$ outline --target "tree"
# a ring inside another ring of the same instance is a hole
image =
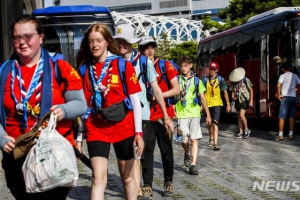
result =
[[[155,55],[160,58],[165,59],[169,58],[170,56],[170,51],[172,47],[174,45],[172,41],[168,40],[168,34],[166,33],[161,33],[160,35],[160,39],[155,38],[153,39],[157,42],[157,46]]]
[[[248,19],[253,16],[267,11],[278,7],[299,6],[300,6],[300,0],[231,0],[228,7],[219,10],[218,15],[218,17],[224,20],[225,24],[226,25],[220,26],[214,26],[220,31],[225,30],[242,24],[247,22]],[[212,20],[207,20],[209,19],[204,18],[203,23],[204,21],[204,26],[210,26],[213,24]]]

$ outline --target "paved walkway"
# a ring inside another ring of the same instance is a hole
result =
[[[299,164],[300,166],[300,136],[296,135],[294,140],[275,141],[275,132],[252,131],[250,138],[246,139],[234,139],[233,136],[238,130],[236,125],[222,124],[220,127],[220,136],[219,143],[221,146],[221,151],[217,152],[207,146],[208,138],[208,131],[204,126],[202,129],[204,138],[199,142],[199,158],[198,160],[199,176],[192,176],[185,172],[186,170],[183,164],[183,151],[179,143],[174,143],[175,168],[174,187],[174,195],[170,198],[165,199],[259,199],[300,199],[300,191],[252,191],[254,181],[300,181]],[[120,199],[124,199],[122,186],[117,167],[116,158],[115,160],[113,149],[110,154],[108,185],[106,192],[106,198],[110,200]],[[74,199],[79,200],[89,199],[91,180],[91,171],[81,163],[78,164],[80,172],[79,185],[70,192],[68,199]],[[159,150],[156,148],[154,168],[155,172],[154,183],[154,199],[164,199],[161,195],[162,194],[163,176],[161,160]],[[3,172],[0,168],[0,200],[11,200],[12,198],[5,185]],[[85,154],[88,154],[84,148]]]

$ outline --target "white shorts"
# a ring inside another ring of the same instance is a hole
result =
[[[182,141],[185,142],[188,138],[193,139],[201,139],[202,137],[202,133],[200,125],[200,118],[187,118],[183,119],[178,119],[178,126],[181,131],[182,135]]]

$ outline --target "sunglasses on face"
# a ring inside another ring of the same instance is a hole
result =
[[[22,35],[14,35],[13,38],[13,42],[20,42],[22,40],[26,41],[24,42],[29,42],[33,37],[35,35],[39,33],[28,33],[21,36]]]

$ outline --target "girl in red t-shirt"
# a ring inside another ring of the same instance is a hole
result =
[[[133,149],[133,144],[138,146],[137,154],[141,155],[144,145],[143,140],[141,106],[138,94],[141,90],[140,86],[133,67],[130,63],[114,55],[118,53],[109,29],[105,24],[94,24],[86,32],[79,51],[76,57],[78,68],[83,79],[83,84],[85,96],[88,104],[88,112],[81,118],[86,120],[81,122],[87,126],[85,131],[82,125],[79,130],[79,136],[82,136],[82,132],[86,131],[87,139],[87,144],[92,166],[93,174],[93,179],[91,195],[91,200],[100,199],[104,199],[104,193],[106,186],[107,180],[108,160],[110,148],[110,144],[113,144],[117,156],[119,169],[125,190],[126,199],[137,199],[137,186],[136,181],[133,175],[133,164],[134,160]],[[124,118],[116,120],[111,119],[104,115],[103,109],[111,109],[112,106],[125,107],[125,111],[121,111],[120,115],[124,114]],[[127,109],[123,102],[130,99],[133,110]],[[76,146],[81,150],[81,142]],[[123,74],[120,70],[123,67],[125,69]]]
[[[12,25],[12,29],[14,53],[9,60],[4,63],[0,69],[0,124],[0,149],[3,150],[3,156],[2,165],[5,172],[7,185],[14,197],[18,200],[47,199],[66,199],[70,188],[64,187],[56,188],[45,192],[32,194],[26,193],[22,171],[22,167],[25,157],[15,161],[12,152],[15,146],[15,141],[17,137],[28,132],[38,120],[43,115],[50,110],[58,117],[57,130],[69,140],[71,144],[75,145],[71,129],[72,127],[72,120],[84,113],[87,108],[82,88],[81,80],[75,69],[74,69],[65,61],[59,60],[57,64],[61,72],[60,75],[64,81],[60,84],[56,80],[56,76],[53,64],[50,60],[49,52],[40,47],[44,40],[41,22],[36,17],[29,15],[23,15],[16,20]],[[73,107],[77,108],[75,111]]]

